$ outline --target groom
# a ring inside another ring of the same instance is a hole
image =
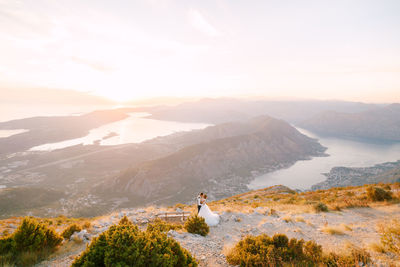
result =
[[[204,194],[202,192],[197,196],[197,200],[198,214],[202,206],[202,202],[201,204],[203,197]]]

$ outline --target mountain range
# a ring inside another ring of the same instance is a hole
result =
[[[234,193],[246,191],[248,182],[252,179],[255,172],[266,173],[276,169],[288,166],[299,160],[308,159],[312,156],[322,156],[325,149],[317,141],[302,134],[287,123],[281,120],[274,119],[268,116],[260,116],[244,122],[233,122],[209,127],[204,130],[194,131],[183,135],[171,136],[164,139],[170,142],[186,145],[177,151],[164,157],[141,163],[125,171],[120,175],[105,182],[102,186],[103,192],[113,193],[117,196],[125,195],[129,198],[129,202],[139,203],[154,202],[172,203],[178,200],[183,201],[189,201],[200,189],[208,192],[217,198],[226,197]]]
[[[366,111],[354,113],[348,113],[333,111],[329,111],[323,112],[313,117],[298,124],[299,126],[314,132],[324,135],[351,138],[358,138],[373,139],[389,141],[400,141],[400,104],[393,104]]]

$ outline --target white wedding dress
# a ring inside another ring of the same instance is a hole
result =
[[[218,214],[212,212],[208,206],[207,204],[203,204],[198,215],[199,216],[204,218],[208,226],[216,226],[219,222],[220,219]]]

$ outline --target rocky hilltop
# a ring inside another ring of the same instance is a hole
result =
[[[371,167],[335,167],[331,169],[329,173],[324,174],[327,178],[326,180],[320,183],[316,184],[312,186],[312,190],[324,189],[328,189],[334,187],[357,186],[367,184],[385,183],[389,183],[400,182],[400,160],[395,162],[388,162],[380,164],[377,164]]]
[[[253,178],[252,172],[266,173],[292,164],[298,160],[308,159],[312,156],[322,156],[325,149],[317,141],[302,134],[286,122],[266,116],[260,116],[244,122],[233,122],[210,127],[204,130],[187,133],[183,135],[175,135],[163,140],[169,143],[177,143],[183,145],[183,148],[167,156],[141,163],[127,170],[117,177],[107,180],[101,187],[103,194],[108,194],[112,197],[124,195],[129,198],[129,203],[142,204],[152,202],[172,203],[178,201],[184,202],[189,201],[201,190],[210,192],[214,197],[219,198],[246,191],[248,182]]]
[[[348,113],[329,111],[324,112],[314,117],[299,124],[299,126],[314,132],[326,135],[335,136],[354,138],[361,138],[382,140],[395,141],[400,141],[400,104],[392,104],[382,108],[376,108],[372,110],[358,113]]]
[[[367,186],[344,188],[298,193],[284,186],[275,186],[248,192],[216,201],[210,201],[209,206],[214,212],[218,213],[221,219],[218,225],[210,228],[209,235],[203,236],[187,232],[185,229],[171,230],[166,230],[168,236],[174,239],[197,259],[200,267],[211,266],[231,266],[226,257],[234,245],[247,236],[283,234],[290,238],[302,239],[306,241],[312,240],[321,245],[324,252],[334,252],[340,254],[347,254],[353,251],[369,259],[369,264],[364,266],[398,266],[399,256],[389,250],[381,243],[382,233],[392,224],[392,219],[400,217],[400,209],[399,202],[400,192],[399,184],[388,184],[384,186],[393,196],[392,200],[379,202],[369,199],[367,193]],[[81,225],[84,229],[78,230],[63,242],[56,253],[50,255],[47,259],[35,266],[69,266],[95,238],[119,222],[125,215],[133,223],[143,230],[159,215],[168,212],[180,212],[184,210],[195,214],[195,206],[178,204],[168,207],[151,206],[136,208],[126,208],[119,211],[94,218],[68,218],[64,216],[37,219],[54,228],[59,233],[75,224]],[[6,218],[0,221],[0,236],[6,236],[15,232],[22,218]],[[169,223],[183,224],[178,220],[169,219]],[[394,239],[399,237],[400,233],[393,233]],[[358,266],[354,265],[340,264],[337,266]],[[317,208],[325,205],[326,209]]]

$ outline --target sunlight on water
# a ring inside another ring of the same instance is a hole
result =
[[[249,189],[259,189],[274,185],[280,184],[297,189],[308,189],[313,185],[327,179],[322,173],[328,173],[332,168],[337,166],[352,167],[366,167],[385,162],[400,160],[400,143],[375,143],[363,141],[351,140],[336,138],[322,137],[302,129],[297,129],[301,132],[312,138],[317,138],[322,145],[328,148],[326,152],[330,157],[315,157],[310,160],[296,162],[293,166],[257,177],[249,184]]]
[[[17,129],[15,130],[0,130],[0,138],[10,137],[10,136],[22,133],[29,131],[30,130],[22,129]]]
[[[203,129],[211,124],[197,123],[186,123],[170,121],[165,121],[143,118],[150,115],[149,113],[130,113],[128,118],[123,120],[104,125],[100,127],[91,130],[87,136],[55,143],[51,143],[38,146],[31,148],[30,151],[39,151],[37,150],[45,151],[59,149],[80,144],[87,145],[97,143],[101,145],[117,145],[129,143],[139,143],[159,136],[163,136],[182,131],[188,131],[196,129]]]

